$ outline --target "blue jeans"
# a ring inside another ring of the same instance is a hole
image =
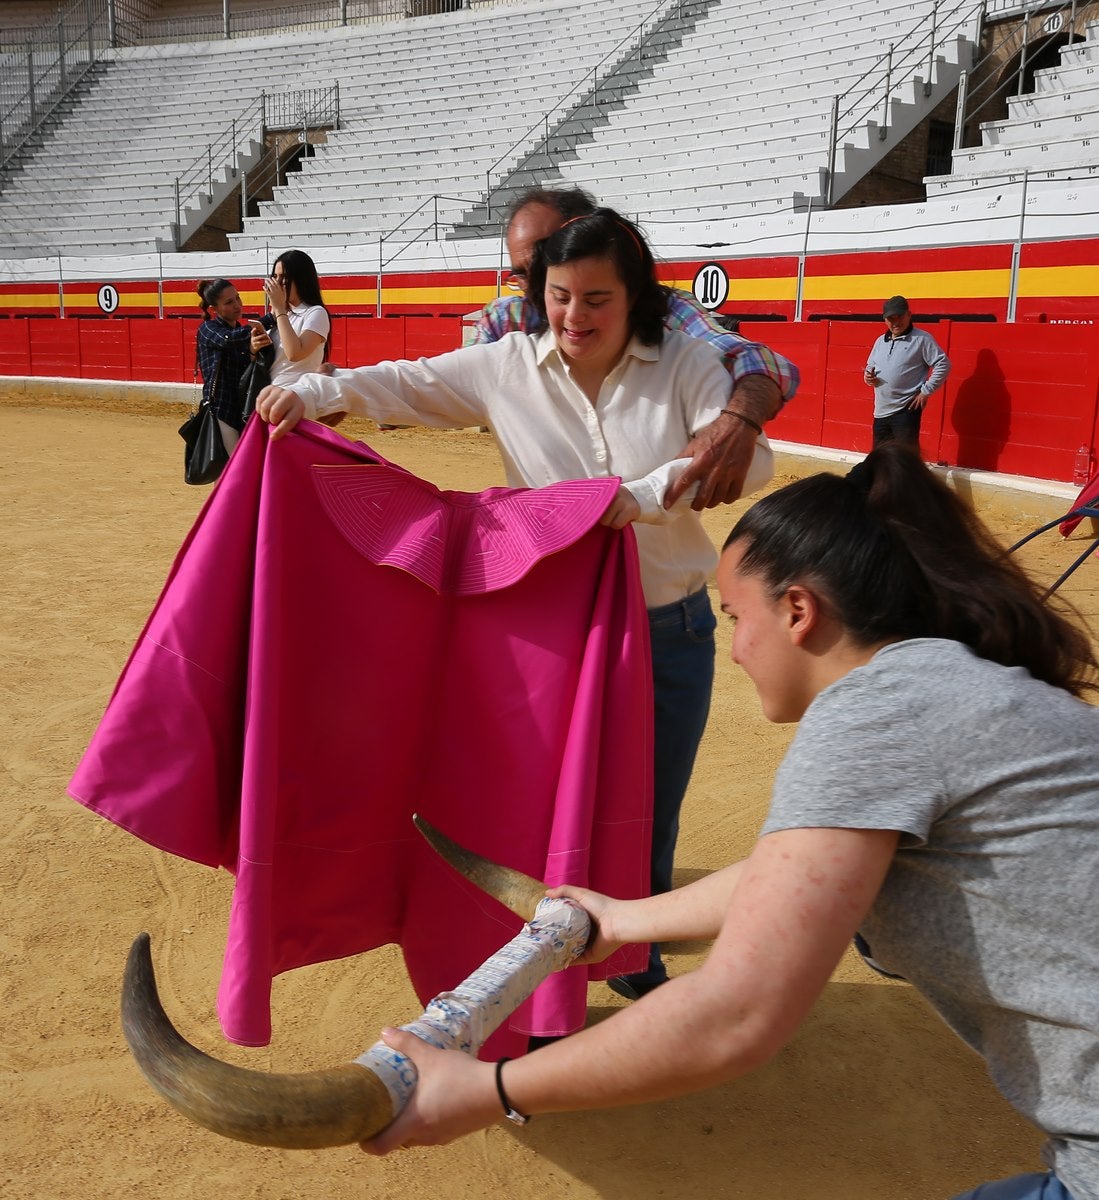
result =
[[[670,891],[681,804],[687,790],[697,752],[708,717],[714,674],[716,620],[705,588],[679,601],[648,610],[654,685],[654,796],[651,868],[651,889],[654,894]],[[628,978],[652,983],[667,977],[657,946],[653,946],[647,971]]]
[[[1071,1194],[1052,1172],[1039,1172],[1015,1176],[984,1184],[957,1196],[953,1200],[1072,1200]]]

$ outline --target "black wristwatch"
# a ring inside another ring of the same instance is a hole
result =
[[[502,1069],[505,1063],[510,1062],[510,1058],[504,1057],[497,1061],[495,1068],[495,1078],[498,1095],[505,1115],[507,1119],[520,1126],[526,1125],[531,1118],[527,1115],[523,1114],[512,1106],[504,1088],[502,1078]]]

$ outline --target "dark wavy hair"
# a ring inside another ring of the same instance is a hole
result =
[[[585,258],[606,258],[613,262],[630,299],[630,331],[645,345],[659,345],[662,340],[667,309],[667,289],[657,282],[654,258],[643,234],[634,224],[610,208],[600,207],[588,214],[573,219],[550,236],[536,245],[529,270],[527,296],[545,323],[547,319],[545,296],[547,268]]]
[[[271,272],[273,276],[275,266],[282,264],[286,281],[296,287],[301,303],[308,305],[319,305],[325,308],[318,275],[315,264],[308,254],[300,250],[292,249],[282,253],[274,260]]]
[[[292,249],[280,254],[273,262],[271,272],[273,277],[275,266],[281,263],[286,282],[295,286],[301,303],[307,305],[317,305],[328,311],[323,299],[318,273],[314,262],[308,254],[300,250]],[[325,340],[323,360],[328,361],[330,340]]]
[[[916,451],[893,441],[874,450],[846,476],[820,474],[802,479],[759,500],[739,519],[724,544],[745,543],[738,570],[758,576],[773,599],[796,581],[814,590],[860,646],[920,637],[945,638],[966,644],[979,656],[1004,665],[1024,667],[1035,677],[1080,696],[1097,688],[1097,661],[1088,636],[1068,615],[1071,607],[1057,600],[1051,604],[963,501],[922,462]]]

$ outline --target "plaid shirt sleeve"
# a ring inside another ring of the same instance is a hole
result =
[[[520,295],[500,297],[486,305],[474,333],[473,344],[485,344],[497,341],[510,332],[536,332],[541,326],[541,320],[536,310]]]
[[[203,380],[207,382],[212,381],[223,346],[223,339],[219,338],[208,326],[212,326],[213,322],[205,321],[199,327],[196,337],[196,361],[197,369]]]
[[[721,351],[734,386],[744,377],[756,374],[766,375],[776,383],[780,390],[783,405],[794,396],[799,382],[799,372],[794,364],[761,343],[750,341],[722,328],[695,299],[684,292],[674,289],[669,291],[666,327],[710,342]]]

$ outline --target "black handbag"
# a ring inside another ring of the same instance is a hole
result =
[[[218,420],[210,405],[202,402],[198,409],[178,430],[185,443],[185,464],[184,479],[187,484],[208,484],[217,482],[230,456],[226,450]]]
[[[184,460],[184,483],[198,485],[214,483],[218,480],[229,458],[229,454],[225,447],[218,419],[212,407],[205,400],[201,400],[197,409],[178,430],[185,443]],[[212,395],[222,367],[223,354],[218,360],[211,388]],[[198,370],[197,346],[195,374],[197,382]]]
[[[270,385],[270,367],[274,360],[275,352],[273,347],[263,347],[249,363],[242,373],[239,386],[242,424],[246,423],[254,412],[257,396],[265,387]]]

